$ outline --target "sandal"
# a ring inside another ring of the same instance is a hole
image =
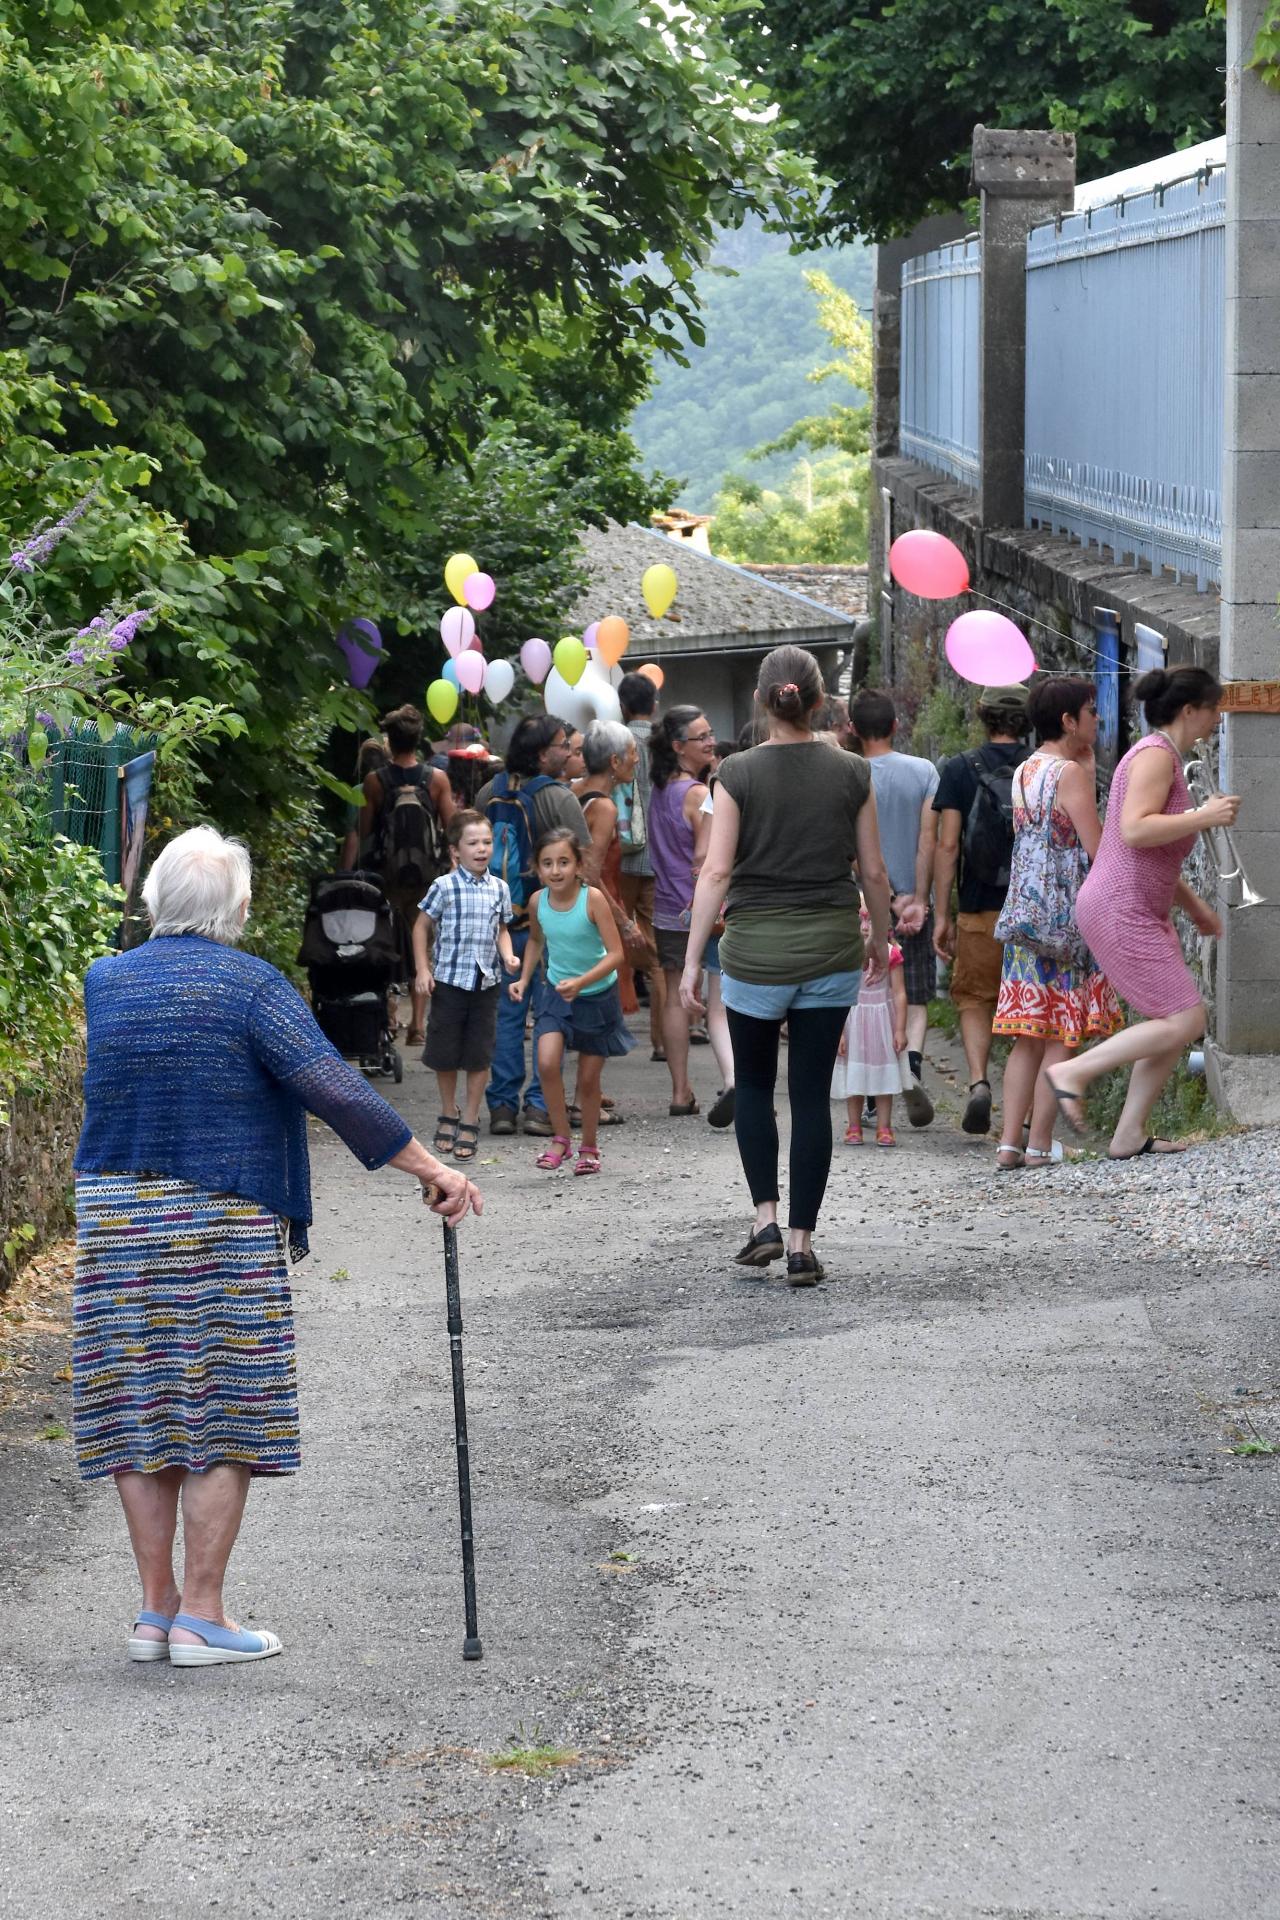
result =
[[[1130,1153],[1120,1154],[1109,1152],[1107,1157],[1113,1161],[1125,1161],[1151,1154],[1162,1155],[1176,1155],[1187,1151],[1186,1146],[1152,1136],[1148,1136],[1140,1148]]]
[[[601,1155],[598,1149],[582,1147],[578,1151],[574,1172],[576,1176],[598,1174],[602,1171]]]
[[[896,1147],[896,1139],[892,1127],[882,1127],[877,1129],[876,1140],[877,1147],[890,1148]]]
[[[607,1106],[602,1105],[597,1124],[602,1127],[625,1125],[625,1116],[617,1112],[612,1103]],[[580,1131],[582,1126],[582,1115],[580,1106],[574,1105],[567,1110],[571,1130]]]
[[[459,1120],[457,1127],[453,1153],[454,1162],[470,1162],[476,1158],[480,1130],[478,1123],[467,1123]]]
[[[849,1125],[844,1132],[844,1143],[848,1146],[861,1146],[863,1142],[861,1126]]]
[[[1021,1170],[1026,1166],[1026,1150],[1019,1145],[1002,1141],[997,1148],[997,1172]],[[1001,1159],[1004,1155],[1015,1156],[1009,1159]]]
[[[673,1101],[669,1105],[669,1117],[685,1117],[696,1115],[701,1111],[696,1097],[692,1097],[687,1103],[677,1103]]]
[[[1082,1094],[1073,1093],[1059,1088],[1048,1071],[1044,1069],[1043,1077],[1053,1096],[1066,1123],[1075,1134],[1083,1135],[1087,1132],[1083,1119],[1084,1109],[1084,1098]],[[1078,1121],[1068,1109],[1072,1105],[1079,1107],[1082,1117]]]
[[[450,1152],[454,1147],[458,1130],[461,1123],[461,1116],[459,1112],[453,1115],[440,1114],[437,1119],[432,1144],[433,1151],[439,1154]]]
[[[410,1027],[406,1036],[406,1042],[407,1046],[424,1045],[426,1036],[424,1029]]]
[[[558,1170],[564,1161],[571,1153],[571,1141],[565,1136],[553,1135],[547,1147],[540,1153],[535,1162],[536,1168],[544,1170]]]

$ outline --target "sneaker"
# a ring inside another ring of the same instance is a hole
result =
[[[918,1078],[913,1077],[912,1085],[903,1093],[903,1100],[910,1123],[915,1128],[927,1127],[935,1118],[935,1110],[932,1101],[922,1087]]]
[[[525,1107],[521,1122],[521,1131],[526,1135],[550,1138],[553,1134],[553,1126],[550,1116],[545,1110]]]
[[[795,1288],[816,1286],[824,1277],[826,1271],[814,1253],[793,1252],[787,1255],[787,1279],[788,1285]]]
[[[516,1135],[517,1130],[517,1115],[513,1109],[506,1107],[490,1108],[489,1131],[492,1136]]]
[[[733,1124],[735,1113],[735,1089],[729,1088],[720,1092],[707,1115],[708,1124],[713,1128],[722,1129],[727,1128]]]

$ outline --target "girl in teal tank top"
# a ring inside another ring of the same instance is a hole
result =
[[[534,852],[540,888],[529,901],[529,934],[520,977],[508,988],[513,1001],[522,1002],[535,975],[535,1052],[539,1077],[555,1132],[535,1164],[550,1171],[559,1168],[572,1152],[563,1078],[563,1059],[566,1046],[579,1052],[578,1101],[582,1114],[582,1142],[574,1170],[580,1175],[600,1172],[600,1155],[597,1141],[604,1059],[625,1055],[635,1044],[623,1023],[616,972],[623,959],[621,935],[606,895],[583,879],[580,845],[570,831],[558,828],[541,836]]]

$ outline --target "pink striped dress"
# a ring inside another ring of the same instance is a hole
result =
[[[1139,754],[1158,750],[1169,754],[1175,773],[1163,813],[1171,815],[1189,811],[1191,802],[1178,755],[1165,736],[1153,733],[1138,741],[1120,761],[1113,775],[1100,847],[1077,898],[1076,922],[1097,963],[1119,995],[1141,1016],[1159,1018],[1190,1009],[1201,1001],[1201,991],[1186,963],[1170,916],[1183,862],[1196,843],[1195,833],[1158,847],[1128,847],[1121,836],[1121,819],[1132,764]]]

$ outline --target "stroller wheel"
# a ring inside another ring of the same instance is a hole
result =
[[[403,1061],[400,1051],[393,1046],[390,1050],[390,1067],[395,1085],[403,1081]]]

